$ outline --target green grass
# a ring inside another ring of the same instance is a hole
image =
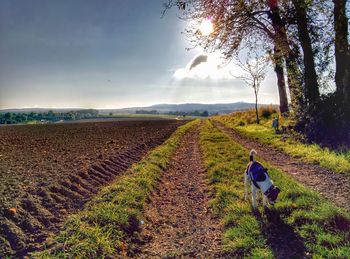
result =
[[[133,240],[137,240],[138,232],[144,206],[162,174],[167,167],[173,153],[178,146],[183,135],[190,129],[196,125],[199,121],[192,121],[183,126],[179,127],[166,142],[152,151],[140,162],[135,164],[129,169],[125,175],[119,178],[109,186],[105,188],[92,200],[88,203],[82,211],[72,216],[68,219],[59,235],[53,239],[53,244],[44,251],[30,255],[35,258],[113,258],[124,253],[125,249],[130,254],[133,250]]]
[[[350,150],[342,153],[337,153],[326,148],[322,148],[316,144],[304,144],[290,137],[282,136],[275,133],[271,126],[271,120],[263,120],[262,125],[252,124],[247,124],[246,118],[241,113],[236,115],[217,116],[213,119],[221,122],[226,126],[234,129],[243,135],[256,140],[264,144],[272,146],[292,156],[300,159],[305,162],[317,164],[325,168],[338,173],[344,173],[350,175]],[[284,124],[289,122],[283,121]]]
[[[258,213],[253,213],[250,202],[244,200],[244,190],[243,175],[248,159],[248,150],[234,142],[226,135],[213,126],[208,120],[200,133],[200,144],[203,155],[203,160],[213,192],[214,197],[211,202],[212,212],[221,219],[224,225],[224,250],[233,257],[262,258],[269,258],[278,257],[279,253],[275,246],[271,245],[288,236],[284,242],[289,242],[289,246],[294,250],[297,258],[304,257],[309,253],[315,258],[350,258],[350,215],[326,201],[318,194],[306,188],[282,172],[274,168],[264,160],[258,158],[269,170],[269,174],[276,184],[282,191],[276,204],[273,208],[265,210],[260,205]]]

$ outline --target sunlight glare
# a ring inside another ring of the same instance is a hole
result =
[[[221,57],[218,53],[211,53],[209,54],[204,54],[208,56],[208,57],[206,62],[202,62],[190,70],[191,65],[192,67],[193,61],[199,56],[195,56],[185,67],[177,69],[173,74],[173,78],[180,80],[186,79],[205,80],[228,80],[232,79],[232,75],[230,73],[232,69],[232,66],[228,67],[228,66],[221,67],[222,62]]]
[[[211,34],[213,31],[214,30],[212,21],[210,21],[212,20],[208,18],[204,20],[203,20],[199,28],[200,31],[203,36],[207,36]]]

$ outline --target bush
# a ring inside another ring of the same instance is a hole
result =
[[[240,120],[237,125],[240,126],[245,126],[245,122],[241,120]]]
[[[303,134],[308,142],[315,142],[333,148],[337,148],[342,147],[346,149],[350,147],[350,120],[349,116],[339,104],[340,102],[335,94],[331,94],[322,96],[320,102],[316,104],[314,108],[309,108],[308,112],[297,122],[295,129]]]
[[[267,119],[270,118],[271,114],[271,112],[270,111],[266,109],[262,109],[261,116]]]
[[[277,113],[277,110],[271,105],[267,106],[265,106],[260,108],[259,110],[259,114],[264,118],[266,119],[270,118],[272,114]]]

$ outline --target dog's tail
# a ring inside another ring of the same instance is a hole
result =
[[[254,149],[252,149],[249,154],[250,161],[253,161],[254,159],[254,154],[258,154],[257,153]]]

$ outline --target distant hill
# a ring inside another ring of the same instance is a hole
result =
[[[101,113],[110,113],[108,112],[117,113],[134,113],[138,110],[150,111],[155,110],[159,113],[177,112],[207,111],[211,114],[219,113],[220,114],[224,114],[229,113],[234,111],[245,110],[256,107],[254,103],[237,102],[235,103],[230,103],[206,104],[196,103],[174,104],[160,104],[144,107],[135,107],[119,109],[110,109],[100,110]]]
[[[229,103],[207,104],[196,103],[174,104],[160,104],[144,107],[135,107],[116,109],[99,109],[100,114],[117,113],[129,113],[133,114],[141,110],[146,111],[150,111],[155,110],[159,113],[180,112],[189,112],[198,111],[200,112],[207,111],[211,114],[217,114],[215,113],[224,114],[229,113],[234,111],[245,110],[256,107],[254,103],[237,102],[235,103]],[[32,112],[41,113],[47,112],[51,110],[55,112],[65,112],[83,110],[85,109],[80,108],[57,108],[59,109],[51,108],[22,108],[18,109],[6,109],[0,110],[0,113],[4,113],[8,112],[15,113],[28,113]]]
[[[154,105],[149,107],[150,109],[154,109],[160,111],[182,111],[186,112],[196,110],[201,111],[205,111],[205,110],[211,113],[227,113],[238,110],[245,110],[251,108],[253,108],[255,104],[251,103],[237,102],[238,103],[220,104],[202,104],[198,103],[176,104],[164,104]]]

